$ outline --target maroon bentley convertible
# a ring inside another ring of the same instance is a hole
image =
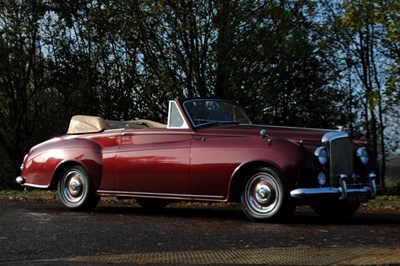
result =
[[[142,207],[155,209],[164,207],[172,201],[240,202],[243,211],[250,219],[260,221],[291,215],[298,204],[309,204],[320,215],[332,217],[343,217],[355,213],[362,202],[374,197],[376,193],[376,169],[370,159],[364,142],[351,140],[345,131],[281,127],[253,124],[240,106],[231,101],[205,98],[170,100],[167,124],[146,120],[113,121],[91,116],[73,116],[67,134],[49,140],[33,147],[26,156],[21,167],[23,173],[16,179],[21,185],[48,189],[57,189],[59,199],[67,209],[85,211],[95,208],[101,196],[112,196],[120,198],[134,198]]]

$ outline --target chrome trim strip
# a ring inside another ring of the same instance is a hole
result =
[[[127,131],[123,132],[122,135],[192,135],[193,133],[186,130],[184,131],[172,131],[168,130],[169,131],[133,131],[135,132]]]
[[[174,198],[178,197],[181,198],[202,198],[206,199],[207,198],[217,199],[221,199],[225,198],[223,196],[209,195],[204,195],[184,194],[163,193],[145,192],[140,192],[120,191],[101,190],[97,190],[97,193],[101,193],[115,195],[119,194],[117,195],[135,196],[135,195],[140,196],[150,196]]]
[[[122,135],[123,129],[122,129],[118,131],[120,132],[109,132],[105,131],[93,133],[91,133],[67,134],[65,135],[64,139],[68,140],[73,139],[90,139],[102,137],[118,137]]]

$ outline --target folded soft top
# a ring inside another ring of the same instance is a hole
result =
[[[67,134],[71,134],[90,133],[100,132],[107,129],[124,128],[166,128],[166,125],[164,124],[149,120],[144,119],[125,121],[120,121],[106,120],[100,117],[94,116],[80,115],[76,115],[71,118]]]

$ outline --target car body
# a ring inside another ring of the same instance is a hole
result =
[[[165,206],[170,202],[179,201],[240,202],[244,212],[251,220],[262,221],[289,216],[298,204],[310,204],[319,215],[341,217],[355,213],[361,202],[367,201],[376,195],[376,165],[369,158],[365,142],[351,140],[348,133],[336,130],[284,127],[252,124],[242,108],[233,101],[209,98],[193,98],[170,101],[167,125],[147,120],[112,121],[90,116],[73,116],[67,133],[34,146],[25,157],[21,168],[22,172],[16,181],[22,185],[46,189],[57,189],[59,200],[70,210],[91,210],[96,206],[101,196],[111,196],[121,198],[133,198],[143,207],[157,209]]]

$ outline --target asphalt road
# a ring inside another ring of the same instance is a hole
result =
[[[186,265],[190,264],[205,265],[257,264],[284,265],[400,265],[400,209],[374,210],[363,209],[352,217],[343,221],[323,221],[308,208],[300,208],[290,220],[277,223],[255,223],[248,220],[237,206],[203,205],[171,205],[159,213],[149,213],[134,204],[123,202],[119,203],[104,201],[91,213],[70,212],[63,209],[59,203],[52,201],[34,201],[0,200],[0,265],[108,265],[112,264],[125,265]]]

